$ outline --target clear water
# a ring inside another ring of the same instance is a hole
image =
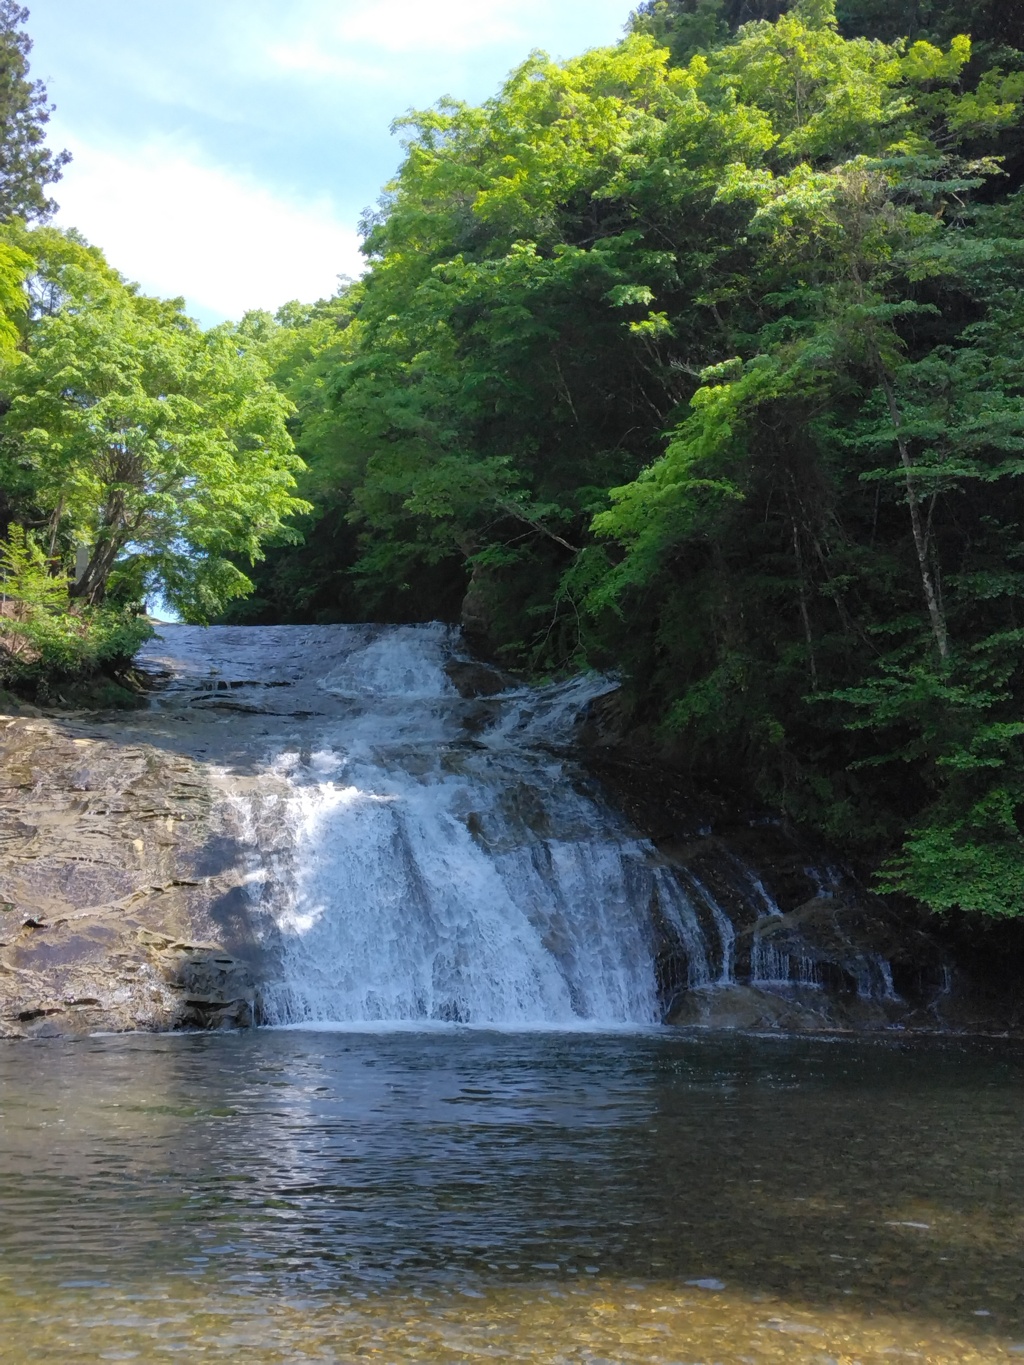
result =
[[[14,1362],[170,1361],[323,1362],[347,1361],[744,1362],[1004,1361],[1024,1355],[1024,1054],[1012,1043],[853,1043],[668,1033],[497,1033],[447,1026],[424,1032],[260,1031],[246,1035],[105,1038],[0,1049],[0,1358]]]

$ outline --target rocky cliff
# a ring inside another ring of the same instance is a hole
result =
[[[253,1019],[254,985],[251,964],[226,947],[226,941],[246,942],[244,919],[231,912],[241,875],[234,852],[215,829],[208,773],[191,757],[130,740],[126,744],[81,717],[0,716],[0,1036],[40,1036],[137,1029],[151,1030],[249,1024]]]

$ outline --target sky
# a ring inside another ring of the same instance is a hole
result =
[[[274,309],[292,298],[308,301],[333,294],[339,275],[355,276],[362,269],[357,223],[401,162],[401,145],[388,128],[395,117],[448,95],[475,103],[496,92],[507,72],[537,47],[561,58],[619,39],[631,7],[630,0],[29,0],[32,76],[44,80],[56,109],[49,126],[51,146],[71,150],[74,160],[51,192],[61,206],[56,224],[76,227],[104,250],[112,264],[150,293],[185,297],[189,312],[206,325],[240,316],[248,307]]]

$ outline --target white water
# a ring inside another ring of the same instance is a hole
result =
[[[220,782],[249,858],[251,908],[275,971],[262,999],[266,1022],[281,1024],[451,1020],[509,1026],[651,1024],[661,1019],[655,971],[653,913],[656,905],[686,939],[693,985],[712,980],[708,960],[729,957],[717,943],[710,952],[696,914],[675,875],[593,791],[562,753],[584,704],[610,687],[595,676],[543,688],[514,688],[492,698],[463,699],[443,667],[460,649],[459,633],[445,626],[413,627],[170,628],[163,639],[177,676],[163,705],[198,710],[231,707],[219,724],[245,728],[263,753],[256,775],[222,763]]]
[[[481,668],[465,658],[458,630],[435,624],[419,626],[166,627],[144,658],[170,675],[148,723],[205,761],[221,789],[212,817],[223,821],[227,847],[242,850],[251,924],[263,947],[261,1003],[263,1021],[278,1025],[392,1026],[452,1022],[498,1027],[606,1028],[655,1024],[683,991],[749,985],[775,992],[824,985],[819,953],[777,934],[783,913],[754,871],[724,847],[708,882],[686,864],[671,866],[604,799],[570,757],[575,725],[586,705],[613,685],[596,675],[538,688],[513,685],[496,695],[462,696],[451,679]],[[898,1002],[888,961],[851,943],[843,968],[860,998]],[[810,869],[807,879],[820,899],[837,894],[839,873]],[[751,925],[748,957],[737,980],[738,924]],[[502,681],[493,671],[478,681],[485,692]]]

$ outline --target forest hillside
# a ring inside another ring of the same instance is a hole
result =
[[[796,821],[873,870],[876,885],[931,908],[1009,917],[1024,912],[1024,222],[1024,40],[1017,8],[987,0],[648,0],[630,16],[622,42],[558,63],[535,51],[480,108],[448,99],[397,120],[405,158],[363,225],[367,272],[331,298],[203,331],[177,301],[146,298],[76,233],[47,226],[65,155],[45,150],[46,91],[28,79],[26,10],[2,0],[0,211],[0,518],[3,583],[0,686],[61,698],[76,677],[123,672],[148,629],[141,604],[155,592],[191,622],[463,621],[481,648],[508,667],[543,676],[592,666],[621,675],[627,724],[699,785],[722,782]]]
[[[364,225],[368,273],[328,302],[245,318],[291,402],[309,514],[301,546],[273,550],[231,620],[464,619],[499,660],[538,673],[590,666],[621,671],[633,725],[654,736],[698,782],[725,779],[868,860],[884,887],[931,906],[1010,916],[1024,910],[1024,689],[1020,668],[1024,631],[1024,384],[1023,54],[1011,6],[845,0],[655,0],[635,11],[623,42],[560,64],[533,53],[482,108],[447,101],[400,119],[406,159]]]

